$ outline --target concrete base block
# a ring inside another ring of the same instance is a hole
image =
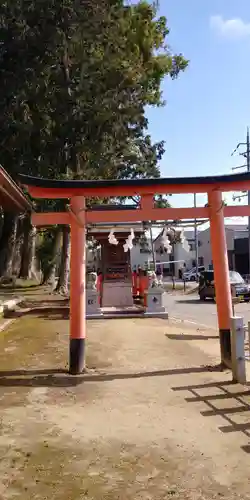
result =
[[[132,287],[131,283],[121,282],[108,283],[104,282],[103,287],[102,303],[103,307],[115,307],[119,308],[124,307],[133,307],[133,302]]]
[[[145,312],[145,316],[148,317],[168,317],[168,313],[166,313],[165,308],[162,304],[162,302],[164,291],[162,288],[158,287],[153,287],[148,289],[147,296],[147,306]]]
[[[97,290],[95,289],[87,289],[86,292],[86,318],[94,316],[97,317],[102,315],[102,312],[99,303],[99,294]]]
[[[104,319],[104,316],[102,312],[98,313],[94,314],[96,313],[89,314],[89,313],[86,314],[86,318],[87,320],[94,319]]]
[[[165,310],[161,312],[151,312],[145,311],[144,316],[146,318],[158,318],[167,319],[169,318],[169,314]]]

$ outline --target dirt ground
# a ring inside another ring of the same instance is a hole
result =
[[[0,499],[13,500],[166,500],[250,499],[250,388],[231,384],[231,373],[218,370],[218,339],[215,331],[193,329],[181,323],[172,324],[165,320],[156,319],[122,319],[88,322],[87,374],[71,378],[66,372],[68,352],[68,321],[59,315],[47,317],[42,311],[39,317],[24,317],[16,321],[0,337],[0,414],[1,424],[0,447]]]

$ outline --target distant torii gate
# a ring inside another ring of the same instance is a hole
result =
[[[70,199],[69,212],[53,213],[36,213],[32,215],[33,224],[39,226],[45,226],[57,224],[66,224],[71,226],[71,275],[70,298],[70,341],[69,370],[71,374],[78,374],[83,371],[85,358],[86,317],[85,310],[85,241],[87,224],[100,223],[138,222],[143,221],[193,219],[202,218],[210,220],[212,252],[215,280],[217,310],[220,338],[221,360],[226,366],[231,366],[230,320],[232,313],[232,305],[229,276],[227,250],[224,223],[224,217],[243,216],[250,215],[250,206],[224,206],[221,192],[250,190],[250,173],[242,173],[221,176],[148,179],[99,181],[63,180],[43,179],[20,175],[21,183],[26,187],[33,198],[58,199]],[[176,194],[185,193],[208,193],[208,205],[204,207],[178,208],[155,208],[154,203],[154,194]],[[134,210],[114,210],[110,211],[86,210],[85,203],[85,197],[103,197],[136,196],[140,196],[140,206]]]

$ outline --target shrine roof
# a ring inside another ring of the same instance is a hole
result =
[[[25,196],[23,192],[17,184],[13,180],[4,169],[0,165],[0,204],[4,210],[11,212],[18,213],[32,210],[32,205]]]

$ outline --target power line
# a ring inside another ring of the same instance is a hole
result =
[[[247,127],[247,131],[246,140],[245,142],[240,142],[236,147],[231,156],[233,156],[237,151],[238,153],[239,148],[243,146],[247,148],[245,151],[239,153],[239,155],[244,157],[246,160],[246,164],[239,166],[233,167],[233,170],[244,168],[246,168],[248,173],[249,171],[250,173],[250,142],[249,131],[249,127]],[[248,200],[248,205],[250,205],[250,191],[243,191],[242,194],[233,196],[234,201],[238,199],[240,200],[245,197],[247,196]],[[249,275],[250,273],[250,214],[248,217],[248,255],[249,271]]]
[[[195,245],[195,253],[196,271],[196,278],[198,278],[198,267],[199,263],[198,250],[198,235],[197,220],[195,217],[194,223],[194,227]],[[196,200],[196,193],[194,193],[194,207],[196,208],[197,205]]]

